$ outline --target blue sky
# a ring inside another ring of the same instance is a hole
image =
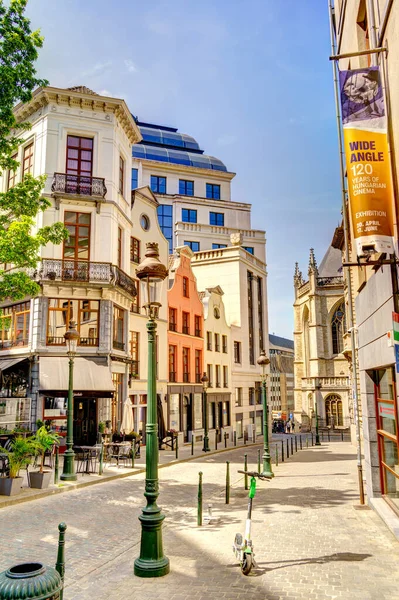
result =
[[[51,85],[66,87],[83,84],[98,92],[124,98],[134,114],[142,120],[174,126],[196,138],[205,152],[221,159],[236,175],[232,185],[232,199],[252,204],[252,227],[266,230],[268,271],[269,327],[271,333],[292,338],[293,324],[293,274],[295,260],[306,275],[310,247],[314,247],[319,264],[340,219],[340,193],[336,125],[331,66],[327,0],[200,0],[153,0],[149,2],[134,0],[62,0],[29,0],[27,12],[34,28],[41,28],[45,41],[38,63],[38,71]]]

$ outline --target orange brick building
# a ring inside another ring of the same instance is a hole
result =
[[[169,428],[183,433],[184,441],[190,441],[192,432],[201,436],[203,431],[202,390],[201,378],[204,370],[203,362],[204,352],[203,323],[203,305],[197,290],[196,279],[191,268],[191,258],[194,254],[189,247],[185,246],[176,249],[176,253],[171,257],[170,272],[172,278],[172,284],[168,292],[168,312],[169,316],[168,335],[168,360],[169,364],[168,407],[168,424]]]

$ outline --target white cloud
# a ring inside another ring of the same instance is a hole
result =
[[[131,59],[125,59],[124,62],[125,65],[128,71],[128,72],[133,73],[137,72],[137,68]]]
[[[112,66],[112,61],[108,61],[101,63],[97,63],[90,68],[85,71],[81,72],[81,76],[84,77],[89,77],[100,74],[107,70],[108,68]]]

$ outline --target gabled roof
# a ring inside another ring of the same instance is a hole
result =
[[[342,255],[341,250],[337,249],[330,245],[322,260],[318,270],[319,277],[334,277],[342,275]]]
[[[269,335],[269,343],[274,346],[288,348],[286,349],[294,350],[294,341],[289,339],[274,335],[270,334]]]

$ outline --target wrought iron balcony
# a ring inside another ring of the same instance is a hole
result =
[[[113,340],[113,348],[117,350],[124,351],[125,347],[125,344],[122,342],[115,340]]]
[[[169,373],[169,382],[173,383],[176,382],[176,372],[174,371],[170,372]]]
[[[169,322],[169,330],[172,331],[176,332],[177,330],[176,323]]]
[[[44,281],[82,282],[114,285],[122,289],[132,297],[136,296],[137,292],[134,280],[116,266],[109,263],[53,259],[43,259],[40,263],[36,271],[31,275],[35,280]]]
[[[201,378],[202,377],[201,373],[196,373],[195,378],[195,382],[198,383],[202,383]]]
[[[54,173],[54,175],[51,189],[54,194],[64,194],[90,196],[105,198],[107,191],[104,178],[84,176],[85,175],[77,175],[61,173]]]
[[[28,346],[29,342],[28,338],[24,339],[20,339],[0,340],[0,350],[4,350],[15,347],[19,347]]]
[[[190,381],[190,374],[186,372],[184,372],[183,375],[183,382],[185,383],[189,383]]]
[[[130,364],[130,369],[129,376],[134,379],[140,378],[139,377],[139,361],[135,360],[132,360]]]
[[[84,346],[97,347],[99,344],[99,338],[84,337],[80,337],[78,341],[78,346]],[[65,346],[66,342],[64,336],[47,336],[46,344],[54,346]]]

